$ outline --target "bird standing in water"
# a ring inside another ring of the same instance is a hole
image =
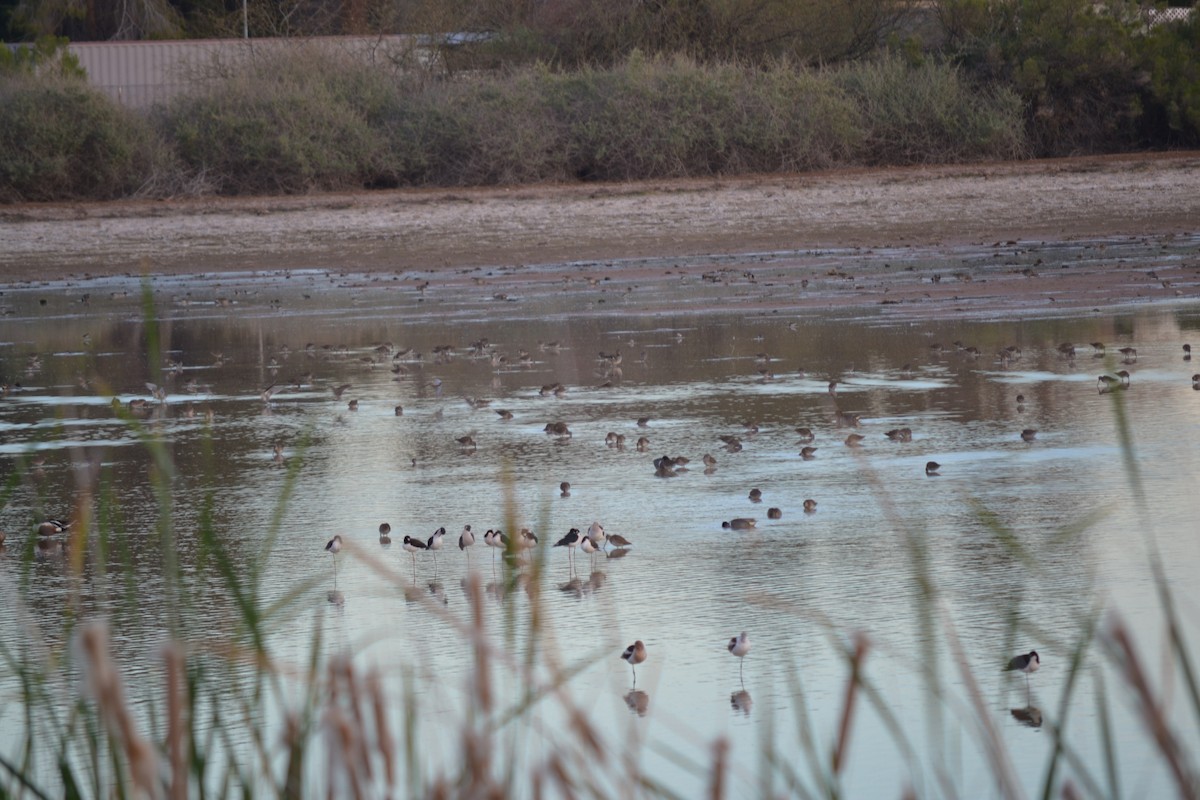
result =
[[[336,568],[337,560],[337,555],[342,547],[342,538],[340,535],[336,535],[328,541],[325,547],[326,551],[331,553],[334,558],[333,562],[335,579],[335,584],[336,586],[337,572]]]
[[[1025,674],[1027,681],[1027,692],[1029,687],[1029,674],[1037,671],[1040,666],[1040,658],[1038,654],[1035,650],[1031,650],[1028,654],[1019,655],[1011,659],[1005,669],[1005,671],[1019,671]]]
[[[621,657],[623,659],[630,663],[633,673],[633,682],[636,687],[636,665],[640,664],[646,661],[647,657],[647,651],[644,644],[641,640],[637,640],[626,648]]]
[[[727,646],[728,651],[740,660],[739,675],[740,680],[742,676],[742,669],[744,666],[744,657],[750,652],[751,646],[747,633],[743,630],[738,636],[730,639]]]

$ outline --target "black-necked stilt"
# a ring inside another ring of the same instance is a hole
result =
[[[435,574],[436,576],[437,564],[436,552],[442,548],[443,538],[446,532],[444,527],[439,527],[428,539],[426,543],[426,548],[434,555],[435,567]]]
[[[590,557],[596,553],[601,551],[601,548],[594,544],[592,540],[585,536],[579,542],[579,546],[582,551],[583,552]]]
[[[391,545],[391,539],[390,537],[391,527],[389,523],[385,522],[380,524],[378,529],[379,535],[379,540],[381,545]]]
[[[644,644],[641,640],[637,640],[626,648],[621,657],[629,663],[633,671],[633,677],[634,685],[636,685],[636,665],[640,664],[646,661],[647,657],[647,651]]]
[[[1035,429],[1024,429],[1021,433],[1021,437],[1023,441],[1027,442],[1031,442],[1035,441],[1038,431]]]
[[[728,530],[750,530],[756,528],[756,520],[752,518],[735,518],[731,520],[722,522],[722,528]]]
[[[803,501],[803,509],[805,513],[814,513],[817,508],[817,501],[810,498]]]
[[[739,673],[739,679],[742,675],[742,668],[744,665],[744,657],[750,652],[751,644],[747,632],[742,631],[739,635],[730,639],[727,645],[728,651],[740,660]]]
[[[520,537],[517,544],[523,549],[532,549],[536,547],[539,542],[538,538],[529,528],[522,528],[520,531]]]
[[[459,537],[458,544],[460,551],[466,551],[468,562],[470,557],[468,548],[475,544],[475,536],[471,529],[471,525],[465,525]]]
[[[925,466],[925,472],[927,476],[933,476],[938,475],[941,465],[934,461],[928,461]]]
[[[1011,659],[1005,668],[1005,671],[1019,671],[1026,674],[1028,688],[1028,678],[1029,674],[1037,671],[1040,666],[1040,658],[1038,654],[1035,650],[1031,650],[1028,654],[1019,655]]]
[[[426,550],[427,546],[424,542],[417,538],[405,535],[403,542],[403,546],[406,551],[410,552],[412,559],[414,574],[416,566],[415,555],[416,552]]]
[[[50,536],[65,532],[71,527],[72,522],[51,518],[40,523],[37,528],[37,536]]]
[[[337,573],[336,567],[337,561],[337,555],[342,547],[342,538],[340,535],[336,535],[330,539],[325,546],[325,550],[333,555],[333,562],[335,577],[335,585]]]
[[[555,543],[554,547],[567,547],[570,561],[573,565],[573,549],[579,546],[582,537],[578,528],[571,528],[560,540]]]

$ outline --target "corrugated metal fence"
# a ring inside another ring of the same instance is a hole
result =
[[[69,44],[69,49],[86,71],[90,83],[124,105],[137,108],[146,108],[157,102],[163,102],[208,76],[234,71],[248,60],[274,54],[287,49],[306,48],[347,56],[396,69],[407,69],[417,66],[428,67],[436,61],[438,48],[447,42],[429,37],[399,36],[375,37],[315,37],[300,39],[257,39],[93,42]]]

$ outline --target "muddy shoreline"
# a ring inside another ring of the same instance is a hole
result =
[[[761,286],[768,276],[789,307],[877,304],[912,308],[924,315],[981,305],[1095,307],[1132,302],[1183,301],[1200,298],[1200,153],[1190,152],[701,180],[449,190],[438,189],[260,198],[217,198],[89,204],[43,204],[0,207],[0,283],[15,288],[27,282],[92,280],[121,275],[195,275],[202,281],[228,272],[314,269],[367,275],[392,274],[451,285],[485,280],[498,293],[557,285],[575,278],[637,283],[696,280]]]

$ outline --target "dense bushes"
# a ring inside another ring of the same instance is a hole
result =
[[[127,111],[78,80],[21,76],[0,79],[0,201],[65,199],[80,198],[105,199],[128,196],[138,191],[163,165],[149,124],[140,116]]]
[[[7,85],[3,126],[6,145],[0,152],[0,171],[7,200],[76,196],[111,197],[137,190],[161,194],[188,190],[227,193],[267,193],[409,185],[468,185],[587,179],[617,180],[799,170],[840,165],[907,163],[1019,157],[1025,153],[1019,104],[1010,93],[979,92],[955,68],[930,64],[913,67],[893,58],[818,71],[781,62],[766,67],[703,65],[686,58],[656,59],[634,55],[617,67],[558,72],[542,66],[436,81],[409,80],[302,49],[200,82],[197,91],[156,110],[152,118],[159,148],[171,157],[156,157],[148,122],[123,111],[80,85],[49,82]],[[33,144],[46,156],[11,148]]]

